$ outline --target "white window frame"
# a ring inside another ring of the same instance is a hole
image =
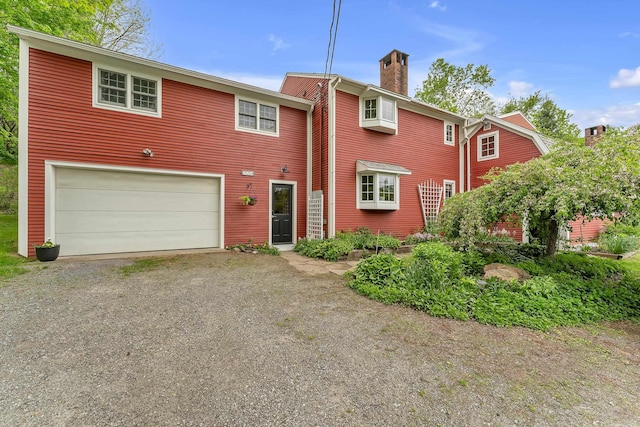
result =
[[[162,117],[162,78],[144,73],[134,72],[118,67],[97,63],[93,63],[93,70],[92,74],[93,80],[92,101],[93,107],[154,117]],[[125,99],[125,105],[114,104],[106,102],[100,100],[100,70],[122,74],[126,76]],[[156,111],[135,107],[133,105],[133,78],[139,78],[156,82]]]
[[[443,180],[443,200],[446,202],[449,198],[455,194],[456,194],[456,181],[454,180],[445,180],[447,179]],[[450,196],[447,196],[447,186],[451,186],[451,192]]]
[[[445,121],[444,124],[444,144],[447,145],[451,146],[455,146],[455,126],[453,123]],[[451,131],[450,136],[448,131],[450,126]]]
[[[357,208],[360,209],[383,210],[398,210],[400,205],[400,175],[390,172],[363,171],[358,173],[357,174],[356,185],[357,199]],[[380,200],[380,178],[384,177],[388,177],[392,179],[394,188],[393,195],[393,201]],[[373,200],[362,200],[362,178],[365,176],[373,176]]]
[[[360,127],[370,129],[389,134],[397,134],[398,122],[398,109],[396,100],[381,95],[369,96],[364,95],[360,97],[359,108],[360,110],[359,115]],[[375,113],[375,117],[366,118],[366,114],[372,110],[366,108],[367,101],[371,100],[375,100],[376,104]],[[383,110],[388,112],[391,114],[391,118],[387,117],[383,117]]]
[[[494,132],[483,134],[477,136],[477,157],[478,161],[482,161],[499,158],[499,132]],[[482,156],[482,140],[487,139],[492,136],[494,137],[494,155]]]
[[[279,115],[279,105],[263,101],[258,99],[236,95],[235,100],[235,129],[239,131],[278,137],[279,133],[280,118]],[[256,128],[252,128],[240,126],[240,101],[250,102],[256,104]],[[260,106],[265,106],[275,108],[276,113],[275,124],[275,131],[261,130],[260,127]]]

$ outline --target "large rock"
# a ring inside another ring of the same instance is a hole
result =
[[[494,277],[498,278],[498,279],[507,281],[510,280],[516,280],[520,281],[528,279],[531,277],[527,272],[520,268],[513,266],[497,263],[493,263],[485,266],[484,269],[485,274],[484,277],[486,279]]]

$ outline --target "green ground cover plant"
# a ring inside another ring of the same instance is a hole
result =
[[[352,250],[357,249],[375,251],[382,248],[396,249],[401,245],[401,241],[393,236],[382,233],[373,234],[369,229],[362,227],[354,231],[344,231],[338,232],[334,238],[319,240],[313,240],[303,239],[298,241],[294,247],[294,251],[304,256],[315,258],[322,258],[329,261],[336,261],[347,256]]]
[[[541,256],[544,249],[524,245],[522,253],[518,253],[510,246],[506,249],[460,251],[439,242],[420,243],[408,257],[397,258],[389,254],[375,255],[361,261],[353,272],[349,273],[349,287],[364,295],[387,304],[403,304],[436,316],[463,320],[474,319],[479,322],[499,326],[521,326],[541,330],[562,326],[627,319],[640,321],[640,257],[622,262],[608,259],[592,257],[577,253],[563,253],[553,257]],[[483,265],[497,261],[521,267],[533,277],[522,282],[493,279],[484,280],[480,277]]]

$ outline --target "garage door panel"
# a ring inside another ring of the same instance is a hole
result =
[[[219,211],[219,197],[210,194],[192,193],[166,193],[137,191],[76,189],[62,188],[57,191],[56,203],[59,211],[76,211],[80,210],[101,211],[120,211],[141,212],[164,211],[173,211],[177,208],[185,212],[196,211]]]
[[[192,229],[218,229],[217,221],[212,225],[212,217],[217,213],[205,212],[183,212],[179,211],[161,212],[144,212],[139,215],[131,215],[131,212],[94,211],[71,211],[56,217],[56,230],[58,234],[71,233],[87,233],[96,231],[96,224],[100,224],[100,230],[104,232],[147,231],[160,231],[164,230],[179,231],[184,231]]]
[[[93,233],[57,234],[57,242],[61,245],[60,256],[91,254],[152,251],[167,249],[182,249],[207,248],[215,246],[211,243],[219,240],[219,230],[191,230],[187,231],[165,231],[158,233],[153,231],[145,232]],[[172,242],[169,248],[167,242]]]
[[[212,177],[114,171],[67,168],[56,168],[55,217],[55,239],[61,246],[61,255],[70,255],[216,247],[220,246],[221,225],[220,220],[220,178]]]
[[[59,169],[56,178],[58,188],[85,188],[109,190],[117,190],[125,187],[131,191],[168,192],[181,192],[211,194],[220,194],[219,180],[193,176],[166,175],[156,174],[76,169]]]

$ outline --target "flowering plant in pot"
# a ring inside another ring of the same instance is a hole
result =
[[[34,245],[35,250],[37,259],[42,262],[52,261],[56,260],[59,255],[60,249],[60,244],[55,244],[49,239],[43,243],[39,245]]]
[[[257,202],[257,197],[249,195],[244,195],[240,197],[241,200],[244,205],[255,205]]]

